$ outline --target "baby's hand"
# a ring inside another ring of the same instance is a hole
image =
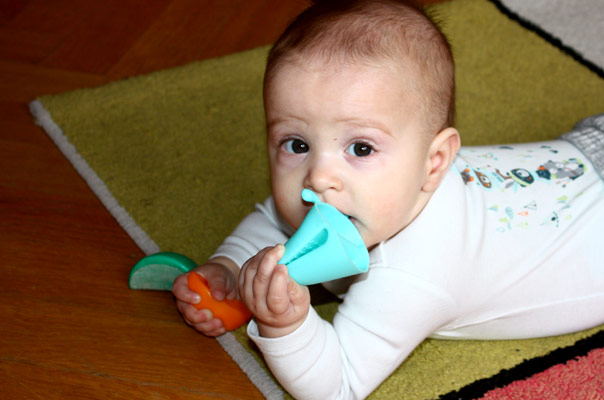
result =
[[[226,298],[234,300],[237,296],[237,289],[236,276],[232,268],[230,260],[226,259],[209,260],[209,262],[177,277],[173,284],[172,291],[176,298],[177,307],[186,323],[208,336],[214,337],[224,334],[226,331],[221,320],[214,317],[209,309],[198,309],[193,305],[200,302],[201,296],[188,288],[188,275],[191,273],[198,273],[206,279],[212,295],[216,300],[221,301]]]
[[[266,337],[277,337],[284,336],[294,331],[304,322],[310,307],[310,295],[307,287],[298,284],[290,278],[286,266],[277,264],[284,254],[284,245],[276,245],[278,246],[265,248],[255,256],[248,260],[241,270],[239,278],[239,292],[242,299],[254,316],[257,323],[260,335]]]

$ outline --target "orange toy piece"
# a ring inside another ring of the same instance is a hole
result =
[[[194,305],[198,309],[208,309],[212,311],[214,317],[222,320],[224,326],[227,331],[233,330],[241,326],[251,319],[251,314],[242,301],[238,300],[224,299],[223,301],[219,301],[213,298],[210,292],[207,281],[199,273],[191,272],[188,277],[188,285],[191,290],[199,294],[201,298],[200,302]]]

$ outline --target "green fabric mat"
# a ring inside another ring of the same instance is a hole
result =
[[[180,252],[198,261],[206,259],[244,216],[270,193],[264,138],[264,121],[261,98],[262,75],[267,48],[258,49],[128,79],[97,88],[41,97],[41,102],[68,141],[137,225],[164,251]],[[454,0],[433,7],[452,45],[457,65],[457,97],[458,125],[464,145],[541,140],[552,138],[568,130],[581,118],[604,111],[604,81],[560,51],[504,16],[486,0]],[[426,340],[372,396],[376,399],[419,399],[434,398],[532,358],[573,343],[596,332],[601,328],[562,337],[517,341],[456,341]],[[316,307],[327,320],[331,318],[337,306],[333,301]],[[253,352],[243,331],[234,334],[248,351]],[[41,124],[49,131],[47,124],[38,116]]]

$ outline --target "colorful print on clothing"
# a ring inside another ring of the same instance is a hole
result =
[[[553,141],[541,143],[498,146],[463,147],[460,151],[455,165],[465,186],[469,189],[488,192],[483,195],[491,201],[487,204],[487,216],[495,223],[497,232],[506,232],[515,229],[525,229],[534,225],[559,227],[561,223],[572,219],[572,200],[567,193],[569,185],[584,175],[587,169],[585,163],[581,161],[580,154],[575,151],[568,151],[568,147],[564,142]]]
[[[522,187],[527,187],[533,184],[538,180],[546,180],[563,186],[583,175],[585,171],[585,166],[579,159],[573,158],[567,159],[550,159],[535,165],[531,168],[521,167],[512,168],[508,170],[499,167],[493,163],[486,164],[478,168],[467,166],[460,173],[465,184],[476,182],[479,187],[489,190],[497,188],[503,191],[510,189],[515,191]],[[502,146],[502,148],[513,150],[510,146]],[[525,159],[530,156],[523,155]]]
[[[566,179],[573,180],[584,174],[585,170],[584,164],[574,158],[557,162],[550,160],[543,165],[539,166],[539,168],[536,172],[539,176],[545,179]]]

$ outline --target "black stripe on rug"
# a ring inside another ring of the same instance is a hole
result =
[[[440,396],[439,399],[448,400],[475,399],[483,396],[489,391],[495,389],[504,387],[514,382],[526,379],[549,368],[558,364],[562,364],[586,355],[593,349],[604,347],[604,329],[587,338],[580,340],[569,346],[557,349],[543,356],[530,359],[523,362],[512,368],[502,370],[494,376],[476,381],[464,387],[457,391],[453,391]]]
[[[488,0],[496,6],[504,15],[520,24],[524,28],[534,32],[545,40],[570,56],[575,60],[589,69],[601,78],[604,78],[604,69],[583,57],[583,55],[578,52],[573,48],[565,44],[558,38],[554,36],[536,24],[526,19],[508,8],[499,0]]]

